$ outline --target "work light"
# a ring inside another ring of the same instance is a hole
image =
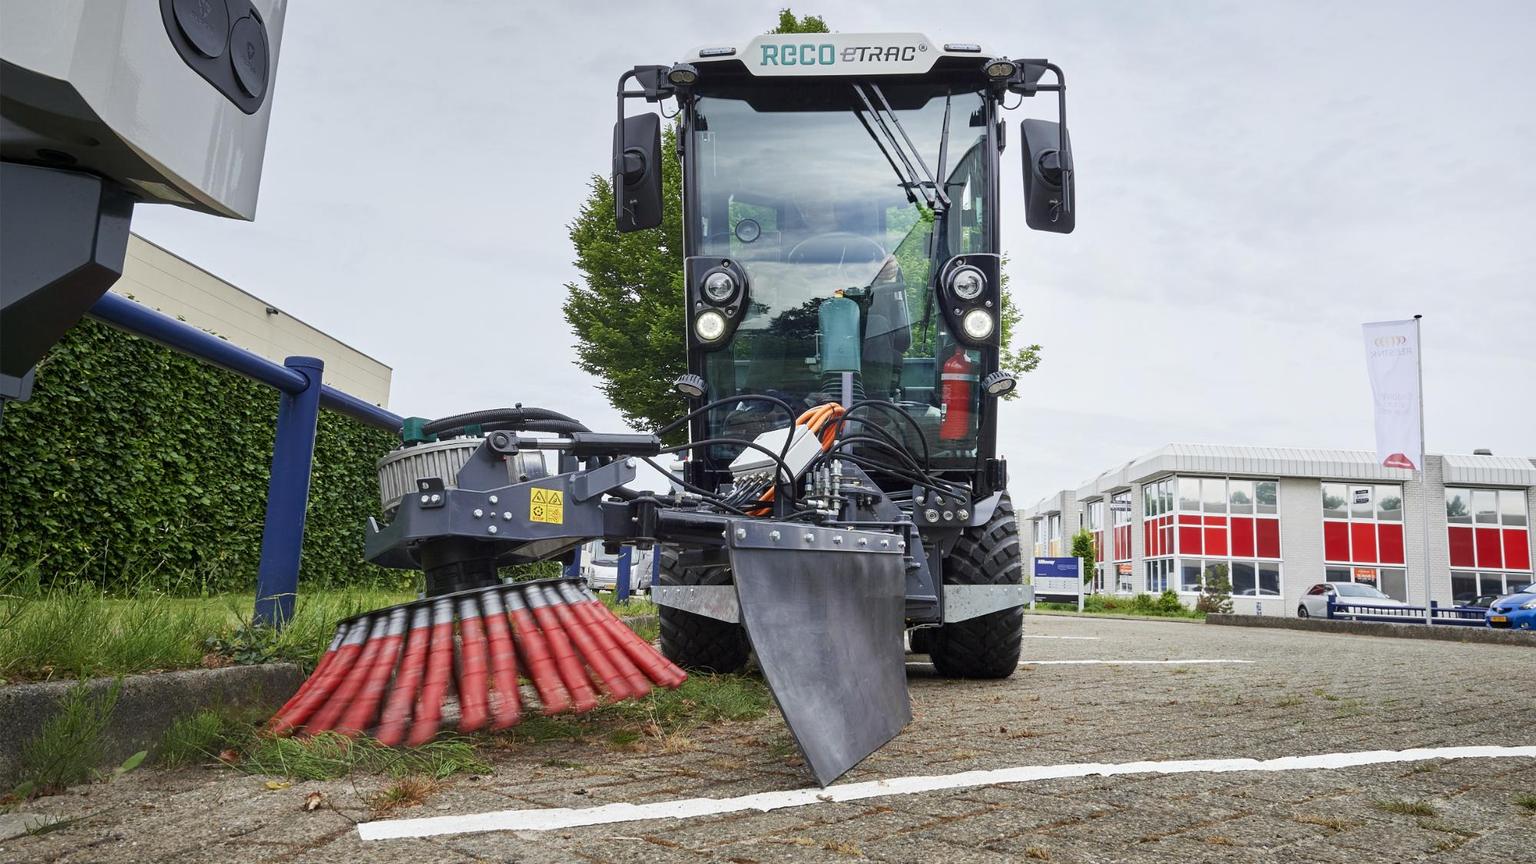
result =
[[[985,75],[994,82],[1002,82],[1012,78],[1017,71],[1017,64],[1007,57],[990,59],[984,66]]]
[[[703,284],[703,291],[707,299],[713,303],[722,304],[731,299],[736,290],[736,281],[727,271],[717,270],[706,277]]]
[[[685,373],[674,380],[673,389],[679,394],[691,399],[702,398],[707,391],[707,385],[702,377],[693,373]]]
[[[984,309],[973,309],[965,315],[962,321],[962,327],[966,335],[973,340],[979,341],[985,339],[991,335],[995,326],[994,317]]]
[[[949,277],[949,287],[956,296],[963,300],[973,300],[979,296],[985,286],[985,279],[982,273],[976,268],[969,266],[963,266],[955,270]]]
[[[1000,397],[1014,390],[1017,385],[1017,380],[1010,374],[1001,370],[997,370],[984,377],[981,382],[984,393],[990,397]]]
[[[696,336],[703,342],[710,343],[717,341],[724,335],[727,325],[726,318],[720,312],[713,310],[708,310],[698,316],[695,321],[694,328]]]
[[[689,63],[677,63],[671,67],[667,73],[667,79],[673,86],[691,86],[698,80],[698,69]]]

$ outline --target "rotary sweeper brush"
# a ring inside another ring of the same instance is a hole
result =
[[[401,447],[379,463],[384,516],[367,527],[368,560],[424,572],[424,599],[345,622],[312,681],[273,720],[276,729],[372,731],[386,742],[425,741],[443,724],[443,701],[456,690],[460,729],[506,727],[527,710],[578,711],[680,682],[683,668],[738,672],[754,658],[817,782],[828,784],[898,733],[911,717],[905,682],[905,645],[947,676],[996,679],[1012,674],[1019,657],[1026,588],[1004,460],[997,455],[997,398],[1016,386],[1003,359],[999,174],[1007,97],[1055,93],[1060,122],[1026,119],[1018,126],[1028,227],[1067,234],[1075,223],[1062,70],[1046,60],[1011,60],[971,43],[939,43],[910,34],[765,34],[745,44],[703,47],[672,66],[637,66],[618,79],[612,183],[619,232],[656,228],[664,210],[660,124],[656,113],[624,116],[628,99],[674,103],[682,195],[687,372],[673,383],[693,410],[654,434],[597,434],[553,411],[513,408],[405,424]],[[660,653],[642,643],[570,580],[503,585],[498,567],[564,558],[592,539],[657,548]],[[666,494],[633,491],[637,465],[668,454],[687,455]],[[636,263],[621,260],[619,278],[640,281],[651,275]],[[688,443],[662,446],[686,428]]]

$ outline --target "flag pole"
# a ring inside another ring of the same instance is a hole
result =
[[[1430,560],[1431,510],[1432,505],[1427,484],[1427,446],[1425,439],[1423,376],[1421,324],[1422,314],[1415,314],[1413,318],[1415,326],[1415,357],[1417,363],[1420,437],[1419,460],[1418,470],[1421,493],[1424,498],[1424,536],[1422,545],[1423,555],[1426,624],[1433,626],[1432,585],[1432,569]]]

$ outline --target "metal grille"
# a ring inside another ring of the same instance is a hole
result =
[[[447,488],[455,488],[459,471],[469,460],[482,441],[480,437],[465,437],[404,448],[392,452],[378,461],[381,506],[386,514],[392,514],[404,496],[416,492],[418,479],[441,478]]]

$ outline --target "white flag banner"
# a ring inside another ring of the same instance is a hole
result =
[[[1415,320],[1367,323],[1363,325],[1367,365],[1373,394],[1377,460],[1386,467],[1419,469],[1423,463],[1418,326]]]

